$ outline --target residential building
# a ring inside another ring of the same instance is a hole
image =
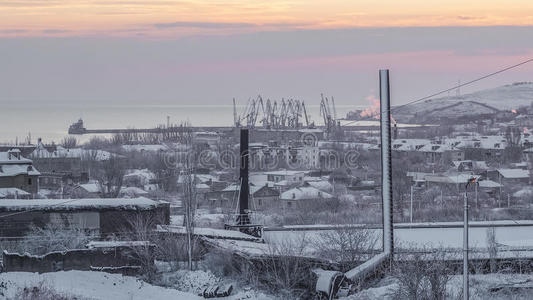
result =
[[[17,188],[33,195],[37,195],[39,188],[39,182],[38,182],[40,173],[33,165],[32,160],[22,157],[20,149],[12,149],[6,152],[0,152],[0,188]]]
[[[282,193],[280,197],[280,201],[283,208],[290,209],[299,207],[313,200],[328,199],[334,198],[331,194],[322,191],[314,187],[310,186],[303,186],[299,187],[293,188]]]

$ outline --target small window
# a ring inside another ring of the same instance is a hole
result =
[[[28,185],[32,185],[32,178],[28,178]]]
[[[292,202],[290,201],[289,200],[288,205],[289,208],[292,207]]]

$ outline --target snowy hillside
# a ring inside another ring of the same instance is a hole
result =
[[[508,110],[524,106],[530,106],[533,100],[533,82],[526,82],[522,83],[516,83],[495,88],[483,90],[469,94],[457,96],[450,96],[432,99],[399,108],[393,111],[393,115],[397,116],[401,119],[408,117],[421,116],[429,117],[436,116],[442,117],[461,116],[488,114],[502,110]]]

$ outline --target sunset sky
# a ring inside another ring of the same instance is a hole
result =
[[[504,1],[458,0],[437,1],[355,0],[277,0],[265,1],[243,0],[228,1],[172,0],[2,0],[0,6],[0,101],[24,100],[107,101],[142,101],[149,99],[162,102],[229,103],[233,97],[243,100],[260,93],[270,97],[293,97],[316,100],[321,92],[336,96],[340,104],[364,104],[366,96],[375,94],[378,68],[391,68],[394,102],[401,103],[412,99],[518,62],[533,56],[533,1],[525,0]],[[533,67],[529,65],[465,89],[466,92],[521,81],[532,81]]]
[[[0,4],[0,35],[8,36],[140,36],[167,38],[200,34],[222,34],[268,30],[311,29],[324,29],[354,27],[434,26],[482,26],[505,25],[533,25],[533,1],[523,0],[505,1],[483,0],[448,0],[444,1],[412,0],[403,1],[391,0],[376,1],[372,0],[273,0],[267,1],[245,0],[224,1],[178,0],[37,0],[2,0]]]

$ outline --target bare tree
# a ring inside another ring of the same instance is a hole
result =
[[[104,161],[95,161],[98,167],[93,170],[92,176],[97,180],[104,198],[116,198],[119,194],[122,187],[124,177],[126,168],[124,163],[121,158],[115,155],[111,155],[109,159]]]
[[[306,291],[303,287],[308,286],[311,280],[310,262],[306,257],[306,252],[308,248],[308,242],[304,234],[298,238],[294,239],[287,239],[270,243],[264,259],[261,262],[261,266],[257,269],[259,281],[266,285],[272,290],[278,290],[282,293],[285,293],[286,299],[292,297],[299,299]]]
[[[97,236],[84,230],[75,228],[69,225],[61,224],[52,224],[52,223],[42,227],[32,225],[27,233],[25,238],[19,243],[19,251],[30,253],[36,255],[42,255],[54,251],[61,251],[84,248],[87,243]]]
[[[157,235],[154,230],[158,224],[161,224],[160,216],[151,214],[135,214],[134,216],[127,218],[127,223],[119,229],[119,238],[129,241],[142,242],[146,243],[138,243],[130,247],[130,256],[139,263],[142,269],[142,273],[149,282],[155,279],[156,269],[154,263],[156,256],[155,248],[157,244],[152,242],[157,241]]]
[[[364,259],[369,253],[373,252],[379,238],[375,233],[375,231],[363,228],[345,227],[340,227],[326,231],[320,234],[319,242],[317,242],[319,252],[321,257],[335,261],[345,263],[352,265]]]
[[[454,254],[445,251],[423,248],[416,251],[411,251],[408,253],[396,255],[402,259],[397,259],[394,265],[393,277],[397,280],[399,286],[394,295],[396,299],[405,299],[416,300],[421,299],[442,300],[447,298],[446,287],[451,277],[452,271],[446,262],[447,255]]]
[[[61,146],[67,149],[75,148],[77,146],[78,142],[76,138],[72,136],[67,136],[62,139]]]

